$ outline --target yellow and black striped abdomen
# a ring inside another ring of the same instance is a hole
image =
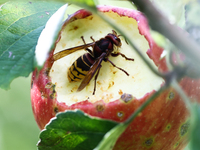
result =
[[[85,54],[81,56],[75,61],[74,62],[71,66],[68,71],[68,78],[70,82],[76,82],[82,80],[86,75],[90,69],[90,68],[94,62],[94,58],[88,53]]]

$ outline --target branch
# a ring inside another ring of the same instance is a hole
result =
[[[176,46],[187,56],[196,63],[199,64],[200,64],[200,46],[194,41],[190,38],[188,33],[176,26],[169,23],[168,19],[148,0],[131,0],[138,8],[141,11],[145,14],[149,21],[149,23],[152,29],[159,32],[160,33],[166,37]]]

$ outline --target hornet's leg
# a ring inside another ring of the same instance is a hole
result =
[[[85,48],[85,50],[89,52],[90,54],[94,54],[91,52],[93,51],[88,48]],[[81,38],[84,44],[86,45],[86,43],[83,36],[81,36]]]
[[[127,60],[134,61],[134,59],[126,57],[125,55],[119,52],[117,53],[111,53],[111,56],[116,57],[120,55],[126,59]]]
[[[92,36],[90,38],[94,41],[92,42],[96,42]]]
[[[96,84],[97,78],[99,74],[101,67],[101,65],[98,69],[96,76],[95,74],[95,78],[94,81],[95,79],[94,86],[93,95],[95,95],[96,88]]]
[[[86,45],[86,43],[83,36],[81,36],[81,38],[84,44]]]
[[[107,58],[107,62],[108,61],[115,67],[122,71],[128,76],[130,75],[123,69],[119,67],[118,67],[111,61]]]

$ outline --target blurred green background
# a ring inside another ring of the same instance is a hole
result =
[[[32,112],[30,96],[30,85],[31,79],[30,77],[26,78],[21,77],[16,79],[11,83],[11,89],[7,91],[0,89],[0,150],[37,150],[36,146],[37,142],[39,139],[39,133],[40,131],[34,119]]]

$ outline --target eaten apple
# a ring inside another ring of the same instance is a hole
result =
[[[112,33],[113,28],[101,19],[100,17],[82,9],[71,15],[65,22],[59,34],[55,49],[51,51],[48,58],[45,63],[44,67],[39,72],[36,68],[32,75],[31,96],[32,107],[35,119],[40,129],[44,129],[45,125],[49,122],[51,118],[55,117],[56,113],[65,111],[79,109],[90,115],[119,122],[125,121],[139,107],[163,85],[165,81],[164,79],[155,75],[147,66],[137,53],[131,48],[129,44],[123,36],[120,37],[122,43],[121,47],[114,50],[124,54],[129,58],[133,58],[135,61],[130,61],[120,56],[115,57],[109,56],[109,59],[117,66],[125,70],[130,75],[128,76],[122,71],[118,69],[106,60],[102,62],[100,71],[96,83],[96,90],[93,96],[94,82],[93,78],[82,91],[76,92],[81,82],[70,82],[67,76],[68,70],[76,59],[87,52],[83,50],[75,52],[54,62],[53,55],[59,51],[84,44],[82,36],[87,44],[105,37],[108,33]],[[130,149],[139,150],[147,149],[152,150],[160,150],[183,149],[188,141],[187,136],[189,125],[189,120],[190,114],[181,98],[173,88],[169,88],[162,93],[143,111],[135,119],[118,139],[113,149],[116,150],[126,150]],[[140,50],[144,57],[158,70],[162,72],[167,72],[168,70],[165,59],[161,57],[163,49],[156,45],[151,36],[149,30],[148,23],[145,17],[141,12],[134,10],[109,6],[101,6],[97,9],[126,32]],[[180,85],[189,97],[194,101],[200,101],[200,80],[187,77],[180,80]]]

